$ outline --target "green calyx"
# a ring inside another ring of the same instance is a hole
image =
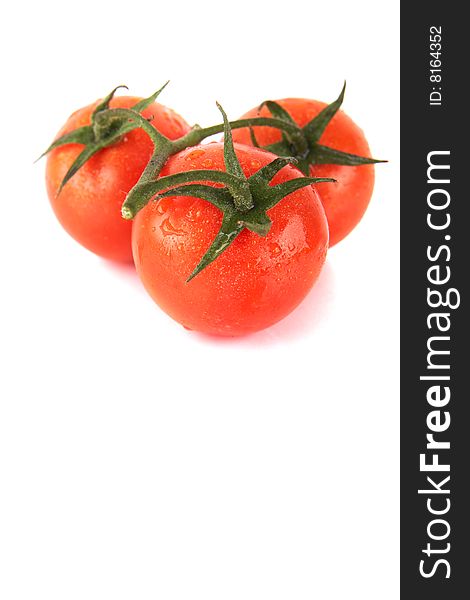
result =
[[[136,121],[130,121],[127,117],[121,118],[116,114],[110,115],[109,105],[117,90],[121,88],[129,89],[123,84],[113,89],[96,107],[92,114],[90,125],[78,128],[56,139],[39,158],[44,156],[54,149],[72,143],[78,143],[85,146],[70,167],[61,183],[57,195],[59,195],[64,186],[91,157],[99,151],[119,141],[123,135],[140,126]],[[132,107],[133,111],[138,114],[153,103],[166,86],[168,82],[149,97],[142,100]],[[107,120],[102,118],[103,112],[108,114]]]
[[[317,164],[334,164],[348,166],[355,166],[385,162],[381,160],[360,156],[340,151],[320,144],[319,141],[326,128],[343,103],[346,86],[345,82],[340,94],[336,100],[327,106],[315,117],[303,127],[298,126],[287,111],[280,104],[269,100],[262,103],[260,109],[265,105],[273,117],[284,122],[292,127],[292,131],[282,130],[282,140],[271,145],[262,146],[262,148],[280,156],[294,156],[297,160],[297,167],[307,176],[310,172],[310,167]],[[250,126],[250,134],[252,142],[256,147],[261,147],[257,142],[254,130]]]
[[[222,225],[211,245],[189,277],[187,281],[192,279],[222,254],[245,228],[261,236],[266,236],[271,226],[267,211],[288,195],[302,188],[318,182],[335,182],[329,178],[301,177],[275,185],[270,185],[272,179],[284,166],[297,161],[289,157],[280,157],[263,167],[250,177],[246,177],[237,158],[233,144],[230,124],[221,106],[217,105],[222,114],[224,123],[224,161],[226,171],[194,170],[138,183],[128,195],[123,210],[129,209],[129,214],[134,214],[135,209],[144,205],[152,198],[157,202],[163,198],[170,196],[189,196],[202,198],[217,207],[223,214]],[[217,188],[202,182],[210,182],[223,185]]]

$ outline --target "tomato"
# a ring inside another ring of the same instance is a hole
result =
[[[145,287],[157,304],[174,319],[188,328],[209,334],[233,336],[247,334],[270,326],[290,313],[308,293],[318,276],[325,260],[328,243],[328,228],[322,206],[312,186],[308,186],[287,196],[267,212],[273,224],[265,238],[245,229],[219,257],[190,281],[186,281],[212,242],[221,225],[222,212],[207,201],[195,197],[171,196],[147,204],[134,218],[132,240],[134,259],[137,271]],[[197,169],[225,170],[222,143],[215,142],[185,150],[170,157],[161,173],[162,176]],[[273,154],[256,148],[235,144],[235,151],[244,173],[248,177],[276,158]],[[272,180],[273,185],[302,176],[296,167],[287,165]]]
[[[46,182],[49,199],[56,216],[66,231],[82,245],[102,257],[120,261],[132,261],[131,240],[132,224],[122,219],[120,209],[128,192],[136,183],[149,160],[153,151],[153,145],[147,133],[139,128],[128,133],[117,143],[101,150],[89,159],[66,184],[57,196],[60,185],[66,173],[83,148],[83,144],[68,144],[54,149],[49,153],[46,168]],[[189,131],[189,125],[173,111],[158,103],[153,103],[141,113],[146,118],[153,118],[151,122],[161,133],[171,139],[179,138]],[[77,111],[71,115],[57,137],[83,126],[90,124],[93,111],[98,104],[97,102]],[[111,99],[110,108],[130,108],[142,99],[128,96],[121,96]]]
[[[330,247],[337,243],[350,233],[363,217],[372,195],[374,184],[374,166],[370,164],[357,166],[348,166],[336,164],[320,164],[309,167],[311,175],[317,177],[330,177],[337,180],[337,184],[320,183],[315,186],[320,196],[328,220],[330,235]],[[366,157],[370,157],[370,150],[363,132],[343,111],[338,111],[326,128],[319,141],[320,144],[348,153]],[[295,122],[302,127],[312,120],[327,104],[316,100],[288,98],[275,101],[289,113]],[[265,127],[253,127],[258,145],[263,146],[280,141],[281,135],[277,129]],[[253,145],[248,128],[233,130],[233,138],[235,142]],[[261,110],[255,108],[244,114],[241,118],[252,118],[258,116],[271,116],[270,111],[264,105]]]

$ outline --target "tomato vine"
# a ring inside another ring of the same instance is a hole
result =
[[[110,108],[110,102],[118,89],[127,86],[117,86],[95,108],[91,117],[91,124],[66,133],[53,142],[42,156],[54,149],[70,143],[83,143],[84,148],[69,168],[60,185],[58,194],[79,169],[97,152],[117,142],[128,132],[140,128],[148,134],[154,146],[153,154],[135,186],[129,191],[121,210],[124,219],[132,219],[152,198],[156,201],[170,195],[193,196],[205,199],[223,212],[223,222],[220,230],[188,281],[219,256],[245,228],[263,237],[268,233],[271,222],[266,212],[288,194],[314,183],[336,181],[330,178],[308,178],[311,164],[335,164],[353,166],[384,162],[347,153],[320,144],[319,140],[331,120],[340,108],[344,98],[345,84],[338,98],[326,107],[304,127],[300,127],[280,104],[269,100],[262,103],[259,108],[266,106],[272,116],[258,116],[229,122],[221,106],[217,105],[223,116],[223,123],[203,128],[196,124],[184,135],[172,141],[160,132],[140,113],[156,100],[168,82],[152,95],[138,102],[130,108]],[[159,178],[162,168],[171,156],[189,147],[195,146],[216,133],[224,133],[224,154],[226,171],[195,170]],[[281,132],[281,141],[262,147],[279,157],[248,178],[244,175],[234,149],[231,133],[232,129],[249,128],[251,140],[254,146],[259,147],[254,130],[255,127],[273,127]],[[274,186],[269,185],[274,176],[287,164],[296,164],[305,176]],[[223,186],[213,188],[208,182]]]

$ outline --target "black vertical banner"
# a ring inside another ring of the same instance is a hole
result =
[[[468,408],[470,401],[466,380],[470,373],[468,290],[470,255],[470,193],[466,178],[470,173],[470,162],[462,145],[470,132],[470,123],[467,103],[469,46],[462,3],[430,1],[421,5],[402,2],[401,14],[401,373],[401,598],[406,599],[432,599],[460,600],[468,595],[470,571],[469,528],[470,503],[469,496],[470,421]]]

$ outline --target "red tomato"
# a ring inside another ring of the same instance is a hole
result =
[[[338,180],[335,185],[325,183],[315,184],[325,210],[330,232],[330,247],[344,238],[358,224],[365,212],[373,192],[374,182],[374,165],[346,166],[330,164],[332,165],[316,165],[311,167],[311,175],[317,177],[330,177]],[[370,150],[362,130],[342,111],[338,111],[329,124],[318,142],[341,151],[366,157],[370,157]],[[298,125],[302,127],[314,118],[327,104],[316,100],[289,98],[275,101],[287,111]],[[281,135],[277,129],[265,127],[253,127],[256,139],[260,147],[280,141]],[[233,141],[251,145],[252,143],[248,128],[233,130]],[[267,108],[263,107],[260,112],[258,107],[249,111],[240,118],[250,118],[258,116],[272,116]]]
[[[46,171],[46,181],[49,198],[56,216],[67,232],[81,244],[93,252],[108,259],[123,261],[132,261],[131,240],[132,223],[124,220],[121,216],[121,207],[129,190],[135,185],[150,158],[153,151],[153,145],[147,134],[139,128],[128,133],[117,143],[98,152],[87,161],[67,183],[57,197],[57,192],[67,171],[83,148],[82,144],[69,144],[52,150],[48,156]],[[178,115],[170,109],[158,103],[154,103],[141,113],[146,117],[153,117],[152,124],[162,133],[170,139],[175,139],[185,134],[189,129],[189,125]],[[75,129],[90,124],[92,113],[98,101],[73,113],[59,133],[57,137]],[[138,102],[140,98],[123,96],[113,98],[110,103],[110,108],[130,108]]]
[[[219,257],[187,284],[187,279],[210,245],[219,230],[222,219],[222,213],[207,201],[198,198],[178,196],[165,198],[157,202],[149,202],[135,217],[133,227],[133,253],[137,271],[147,290],[159,306],[173,318],[187,328],[210,334],[234,336],[250,333],[269,326],[286,316],[299,304],[314,284],[325,260],[328,243],[328,229],[322,206],[314,189],[310,185],[286,197],[267,212],[273,225],[265,238],[245,229]],[[162,171],[161,176],[197,169],[224,170],[223,143],[213,143],[193,148],[189,148],[170,158]],[[245,175],[250,176],[276,157],[267,151],[235,144],[235,150]],[[303,175],[297,169],[289,165],[281,170],[272,181],[274,185]]]

